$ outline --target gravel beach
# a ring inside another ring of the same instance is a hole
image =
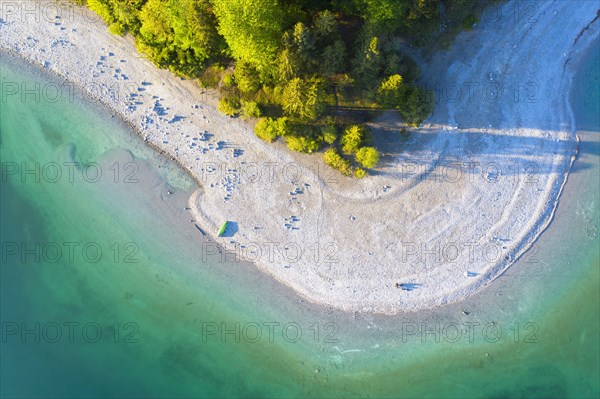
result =
[[[578,148],[573,114],[568,100],[572,79],[585,52],[600,35],[598,1],[545,1],[523,4],[515,0],[487,8],[474,30],[460,33],[449,50],[435,54],[421,66],[423,83],[436,91],[437,105],[433,115],[404,139],[399,132],[405,126],[394,112],[387,112],[370,124],[382,161],[370,177],[361,180],[346,178],[325,166],[320,156],[291,153],[282,143],[266,144],[255,136],[249,123],[219,114],[213,93],[155,67],[136,51],[131,37],[111,36],[103,22],[89,11],[67,3],[42,1],[1,1],[0,50],[17,55],[65,79],[65,85],[57,89],[65,96],[70,83],[78,86],[132,126],[147,143],[177,160],[202,187],[188,199],[192,220],[227,250],[224,257],[248,260],[310,301],[348,311],[389,314],[417,310],[462,300],[494,280],[527,251],[551,221]],[[2,96],[23,95],[26,91],[2,81]],[[223,221],[231,221],[224,238],[215,236]],[[44,96],[56,95],[56,88],[36,88]]]

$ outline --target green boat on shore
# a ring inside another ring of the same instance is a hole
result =
[[[219,230],[218,231],[218,237],[222,237],[223,235],[226,231],[229,224],[229,221],[225,221],[221,226]]]

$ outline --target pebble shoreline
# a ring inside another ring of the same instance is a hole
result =
[[[578,147],[568,93],[578,60],[599,33],[595,3],[582,1],[576,8],[562,2],[542,2],[535,12],[536,21],[525,25],[509,18],[499,21],[482,21],[476,30],[460,34],[451,50],[434,56],[423,74],[432,84],[481,87],[479,95],[439,96],[436,110],[420,129],[415,129],[401,148],[384,148],[397,161],[384,163],[374,175],[362,180],[343,178],[323,164],[318,155],[308,156],[290,153],[281,143],[267,144],[255,137],[249,124],[217,113],[214,99],[193,82],[179,79],[158,69],[137,53],[131,39],[109,35],[102,21],[79,7],[66,5],[30,14],[16,14],[4,8],[0,23],[0,49],[17,55],[73,83],[121,116],[148,144],[172,157],[202,186],[188,201],[193,220],[227,251],[245,259],[310,300],[347,311],[393,314],[460,301],[496,279],[533,244],[551,221]],[[386,115],[370,125],[374,132],[397,132],[404,125],[394,116]],[[216,238],[217,229],[225,219],[234,222],[226,237]],[[486,89],[502,87],[494,101],[489,100]]]

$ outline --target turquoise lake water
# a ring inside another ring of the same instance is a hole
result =
[[[244,263],[220,262],[218,256],[204,256],[208,244],[195,228],[185,208],[195,185],[176,165],[152,152],[130,129],[104,109],[76,94],[56,101],[50,89],[69,90],[64,83],[3,54],[0,63],[3,95],[0,103],[1,219],[0,317],[2,324],[0,388],[1,397],[355,397],[460,398],[599,397],[600,273],[600,123],[596,124],[598,113],[598,54],[583,64],[573,95],[582,141],[581,151],[552,225],[536,244],[532,262],[519,261],[490,287],[463,303],[425,312],[388,317],[346,314],[310,305]],[[8,95],[10,88],[34,87],[37,82],[42,95]],[[423,333],[423,327],[436,333]]]

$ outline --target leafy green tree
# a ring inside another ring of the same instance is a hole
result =
[[[301,63],[297,56],[292,50],[288,48],[284,48],[280,53],[277,60],[278,81],[284,84],[289,81],[298,76],[300,72],[301,67]]]
[[[96,13],[102,18],[109,24],[113,23],[117,20],[113,16],[111,8],[107,0],[87,0],[87,5],[89,9]]]
[[[250,62],[262,74],[268,74],[277,57],[283,32],[284,8],[277,0],[212,0],[214,11],[218,21],[218,30],[225,39],[234,59]]]
[[[366,129],[362,126],[356,125],[352,125],[347,128],[344,132],[342,136],[340,141],[342,146],[342,151],[346,154],[352,154],[357,152],[359,148],[367,138],[367,133]]]
[[[272,142],[276,140],[280,136],[285,136],[289,134],[289,126],[286,118],[280,118],[276,119],[272,118],[261,118],[256,125],[254,130],[256,135],[263,140],[267,142]]]
[[[282,40],[283,44],[283,48],[279,55],[277,62],[278,62],[279,81],[284,82],[298,76],[306,76],[311,75],[315,71],[319,61],[315,55],[317,54],[316,37],[313,31],[302,22],[297,22],[292,28],[284,33]]]
[[[333,144],[337,138],[338,133],[337,130],[336,126],[332,125],[328,125],[321,127],[321,131],[322,139],[325,143],[329,144]]]
[[[380,86],[378,91],[379,97],[379,101],[384,107],[391,108],[395,107],[399,105],[402,99],[403,89],[403,79],[400,75],[396,74],[389,77],[383,80]]]
[[[248,118],[250,117],[255,118],[260,117],[262,113],[260,108],[258,104],[256,102],[252,101],[248,101],[242,100],[241,104],[241,113],[243,117]]]
[[[180,56],[185,53],[186,63],[198,63],[202,64],[208,59],[218,57],[225,48],[225,43],[221,36],[217,33],[217,23],[216,18],[212,12],[212,6],[209,0],[169,0],[170,8],[173,15],[172,24],[172,28],[174,33],[173,46]]]
[[[319,148],[319,142],[313,138],[301,136],[286,136],[285,140],[287,145],[290,150],[298,152],[309,153],[316,152]]]
[[[358,0],[362,7],[362,14],[364,17],[366,24],[371,27],[375,27],[382,32],[393,32],[399,29],[403,24],[403,18],[407,10],[409,2],[405,1],[391,0]]]
[[[208,0],[147,0],[139,13],[140,24],[137,44],[139,49],[148,55],[153,62],[162,67],[167,67],[176,72],[188,75],[198,75],[209,58],[217,55],[223,47],[223,42],[216,32],[215,19],[211,12]]]
[[[139,10],[141,9],[143,2],[139,1],[131,0],[127,1],[119,0],[112,0],[113,8],[113,13],[115,17],[124,27],[125,31],[129,31],[135,34],[139,31],[140,26],[139,15]]]
[[[140,13],[140,19],[142,23],[140,29],[140,33],[143,40],[150,44],[158,45],[157,44],[163,45],[173,40],[173,31],[171,27],[172,22],[170,9],[167,2],[156,0],[148,0],[143,7]]]
[[[331,167],[336,170],[340,171],[343,175],[350,176],[352,172],[352,169],[350,161],[342,157],[333,147],[324,152],[323,157],[324,162]]]
[[[423,31],[426,27],[435,26],[437,22],[438,13],[440,0],[419,0],[411,5],[408,10],[404,19],[404,23],[406,27],[413,30],[417,29]]]
[[[356,153],[356,161],[361,164],[365,168],[369,168],[367,169],[374,168],[378,164],[379,160],[379,154],[374,147],[361,147]]]
[[[226,96],[221,98],[218,104],[217,109],[224,114],[232,117],[239,114],[241,105],[239,99],[233,96]]]
[[[322,38],[329,38],[337,33],[337,22],[334,14],[329,10],[324,10],[319,12],[314,20],[315,31],[317,35]]]
[[[267,142],[272,142],[276,140],[279,135],[278,127],[275,119],[269,118],[261,118],[257,123],[254,129],[256,135],[263,140]]]
[[[224,67],[218,64],[214,64],[204,69],[198,78],[198,83],[200,87],[207,88],[218,88],[221,78],[221,74],[222,75],[224,71]]]
[[[139,2],[134,1],[112,0],[88,0],[87,5],[91,10],[95,12],[105,20],[109,26],[109,31],[114,34],[122,35],[129,30],[135,33],[139,27],[139,21],[137,17],[138,12]]]
[[[314,61],[314,55],[316,50],[315,45],[316,38],[311,30],[301,22],[294,24],[293,33],[291,36],[292,46],[302,61],[306,64]]]
[[[364,18],[366,26],[373,27],[384,33],[391,33],[401,29],[414,28],[419,25],[424,26],[428,26],[435,21],[435,17],[437,16],[439,0],[421,0],[411,1],[389,0],[356,0],[361,15]]]
[[[353,74],[363,90],[367,90],[372,91],[376,86],[383,63],[383,58],[380,46],[379,36],[370,36],[367,31],[361,39],[362,43],[359,50],[356,55],[353,62]]]
[[[365,170],[361,168],[356,168],[354,172],[354,176],[359,179],[366,177],[366,175],[367,175]]]
[[[406,86],[402,98],[398,107],[398,110],[403,119],[410,124],[417,126],[431,114],[433,110],[435,101],[434,95],[432,92],[425,90],[420,90],[414,86]]]
[[[141,23],[139,34],[138,47],[149,56],[152,61],[163,67],[168,66],[171,57],[169,53],[169,45],[173,40],[174,34],[171,26],[172,22],[170,9],[168,7],[168,3],[158,0],[148,0],[142,8],[139,16]]]
[[[236,80],[234,75],[232,74],[225,74],[222,78],[221,83],[223,86],[224,87],[228,88],[232,87],[236,85]]]
[[[318,80],[313,80],[307,81],[300,78],[294,78],[284,87],[282,103],[283,109],[287,115],[303,120],[313,120],[320,116],[323,112],[325,107],[324,96],[322,85],[322,81]]]
[[[247,61],[241,60],[236,65],[234,70],[234,74],[237,82],[238,87],[242,93],[248,94],[255,93],[259,89],[260,85],[260,79],[259,75],[257,71],[251,63]]]
[[[343,70],[345,64],[346,52],[345,43],[341,40],[335,40],[332,44],[325,47],[323,51],[321,59],[320,68],[321,72],[326,76],[331,76]]]

